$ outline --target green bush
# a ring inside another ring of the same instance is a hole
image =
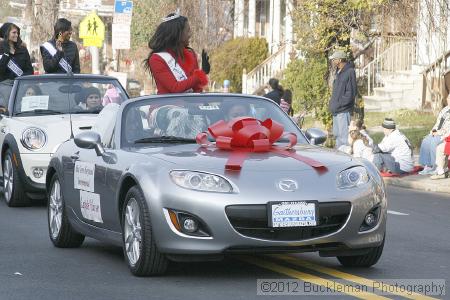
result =
[[[324,78],[327,71],[327,62],[325,58],[317,56],[313,56],[302,59],[293,60],[288,66],[284,73],[285,77],[282,83],[284,88],[292,90],[293,96],[293,106],[295,112],[301,112],[305,111],[314,113],[314,117],[322,122],[328,130],[329,128],[330,130],[332,118],[328,110],[328,105],[330,94],[327,84]]]
[[[237,38],[226,42],[212,53],[211,54],[211,72],[210,76],[212,80],[221,83],[226,79],[231,81],[230,92],[242,92],[242,73],[244,68],[249,72],[262,62],[268,57],[268,46],[266,40],[262,38]]]

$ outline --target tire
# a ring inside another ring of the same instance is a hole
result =
[[[122,212],[123,246],[124,255],[126,262],[130,269],[131,273],[137,276],[149,276],[160,275],[166,272],[168,261],[164,254],[160,253],[155,242],[152,231],[149,209],[139,187],[135,186],[130,189],[126,195]]]
[[[371,248],[369,252],[368,253],[364,255],[348,256],[337,256],[338,261],[344,266],[347,267],[370,267],[378,262],[378,261],[382,254],[384,246],[384,240],[385,242],[384,238],[383,241],[381,245],[376,247]]]
[[[85,238],[85,236],[75,231],[70,224],[66,213],[64,201],[60,183],[58,176],[54,174],[50,183],[50,191],[48,194],[48,200],[47,207],[49,236],[55,247],[62,248],[75,248],[81,246]]]
[[[12,149],[7,149],[4,156],[2,163],[3,177],[4,198],[6,203],[9,207],[21,207],[30,205],[30,200],[25,192],[24,187],[18,172],[17,167],[14,162]]]

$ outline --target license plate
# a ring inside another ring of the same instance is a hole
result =
[[[318,215],[316,202],[294,201],[292,202],[271,202],[268,204],[269,220],[269,227],[293,227],[316,226],[317,224]]]

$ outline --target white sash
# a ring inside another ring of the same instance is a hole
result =
[[[55,47],[50,43],[49,42],[45,42],[42,46],[43,47],[46,49],[49,54],[53,57],[56,55],[57,51]],[[67,73],[71,73],[72,72],[72,68],[71,66],[64,57],[60,59],[59,64]]]
[[[23,75],[23,70],[14,62],[12,58],[11,57],[7,65],[8,69],[10,69],[15,75],[19,77]],[[4,55],[0,55],[0,60],[3,56]]]
[[[154,53],[160,56],[166,63],[177,81],[182,81],[188,79],[184,71],[179,64],[177,64],[175,59],[170,53],[166,52],[157,52],[159,53]],[[185,91],[186,93],[193,92],[193,88]]]

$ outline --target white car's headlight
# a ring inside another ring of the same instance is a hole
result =
[[[45,132],[41,129],[34,127],[29,127],[31,128],[27,128],[22,134],[22,138],[21,141],[23,146],[29,150],[37,150],[42,148],[46,144],[47,138]]]
[[[365,167],[360,166],[356,166],[345,170],[339,173],[337,177],[337,184],[338,188],[345,189],[356,187],[363,184],[367,183],[369,180],[369,176],[367,171]]]
[[[171,171],[170,175],[175,184],[184,188],[195,190],[204,191],[215,192],[228,193],[233,191],[231,184],[225,179],[219,176],[211,174],[194,171]]]

